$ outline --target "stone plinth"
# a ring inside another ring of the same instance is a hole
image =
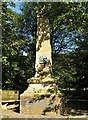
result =
[[[47,82],[44,83],[39,83],[35,84],[34,82],[34,84],[30,83],[27,90],[25,91],[24,92],[24,93],[20,95],[20,113],[33,114],[45,114],[46,112],[50,112],[54,111],[55,113],[55,107],[57,104],[57,107],[60,101],[60,98],[55,96],[51,91],[54,87],[55,89],[55,85],[54,82],[51,82],[51,84]]]

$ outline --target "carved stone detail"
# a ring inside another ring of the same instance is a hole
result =
[[[51,64],[49,59],[46,59],[48,58],[44,56],[40,56],[39,59],[39,63],[36,67],[36,73],[35,77],[38,77],[43,78],[49,76],[47,77],[51,77]]]

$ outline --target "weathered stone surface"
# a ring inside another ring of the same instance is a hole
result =
[[[28,83],[31,84],[39,84],[43,83],[41,84],[45,83],[43,84],[48,83],[48,84],[51,83],[49,84],[55,83],[55,80],[53,78],[49,77],[43,77],[45,78],[41,77],[43,78],[39,77],[32,77],[32,78],[27,80]]]
[[[44,63],[41,64],[44,65],[42,70],[41,72],[41,75],[43,70],[44,70],[44,68],[48,68],[49,69],[45,70],[49,75],[51,71],[51,69],[50,71],[52,63],[51,52],[50,36],[50,31],[49,22],[48,18],[44,15],[44,8],[45,10],[44,6],[43,8],[40,13],[39,11],[37,14],[37,27],[38,25],[37,30],[37,38],[36,42],[37,40],[36,47],[36,62],[35,66],[36,70],[35,76],[39,75],[38,74],[38,69],[42,67],[40,67],[41,65],[40,57],[41,58],[45,58],[51,63],[48,65]],[[47,67],[44,66],[47,65]]]
[[[60,97],[59,96],[55,96],[55,94],[51,94],[51,92],[47,91],[52,88],[53,85],[49,84],[29,84],[29,86],[27,90],[25,91],[24,92],[20,97],[21,98],[20,101],[20,105],[21,103],[20,107],[20,111],[21,113],[34,114],[46,114],[48,111],[49,113],[53,111],[56,113],[58,111],[55,111],[55,107],[56,105],[58,106],[60,101]]]
[[[44,13],[45,5],[41,10],[41,12],[38,12],[37,15],[37,25],[38,25],[37,29],[36,52],[36,56],[35,71],[35,76],[30,79],[27,81],[29,84],[28,88],[24,93],[20,95],[20,111],[21,113],[36,114],[45,114],[46,112],[50,112],[49,113],[53,111],[57,113],[59,106],[60,101],[60,97],[58,96],[53,95],[54,90],[55,86],[55,80],[51,77],[52,67],[51,49],[50,38],[50,34],[49,21],[45,15]]]

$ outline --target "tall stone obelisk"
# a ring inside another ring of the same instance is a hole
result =
[[[36,56],[35,69],[36,73],[35,71],[35,76],[27,81],[30,83],[39,83],[43,82],[42,83],[50,81],[52,81],[51,75],[52,69],[52,58],[51,51],[50,36],[50,30],[49,21],[45,13],[46,8],[45,7],[44,5],[43,8],[40,9],[40,11],[37,11],[37,31],[36,46]]]
[[[45,14],[45,6],[40,10],[42,11],[38,11],[37,14],[37,38],[36,43],[37,41],[36,46],[36,66],[35,64],[36,71],[35,76],[37,77],[44,76],[44,72],[47,72],[47,76],[50,76],[51,72],[51,67],[52,63],[51,52],[50,35],[50,32],[49,21]]]
[[[36,48],[36,58],[35,71],[35,76],[28,80],[29,85],[26,91],[24,91],[24,93],[20,95],[20,111],[21,113],[36,114],[40,114],[44,113],[45,110],[49,108],[53,109],[57,103],[57,101],[55,102],[51,105],[50,102],[54,100],[52,95],[51,91],[55,85],[54,80],[55,79],[51,78],[52,66],[51,47],[50,40],[50,32],[49,21],[45,14],[45,6],[43,6],[39,12],[38,10],[37,17],[37,31]]]
[[[47,17],[45,16],[44,12],[45,8],[43,7],[41,11],[42,12],[38,12],[37,17],[37,36],[36,51],[36,65],[40,64],[39,63],[39,58],[42,56],[46,56],[47,58],[48,59],[49,59],[52,64],[51,54],[51,50],[50,37],[50,32],[49,21]]]

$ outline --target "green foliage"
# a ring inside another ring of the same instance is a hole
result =
[[[72,53],[68,53],[70,54],[63,54],[59,55],[57,54],[55,55],[54,53],[53,60],[54,60],[53,65],[53,74],[55,78],[56,79],[57,79],[59,86],[59,87],[67,89],[66,88],[74,87],[73,86],[72,82],[75,82],[76,80],[75,76],[76,72],[76,69],[74,63],[73,65]]]
[[[3,78],[2,83],[2,88],[5,89],[17,89],[21,91],[23,91],[27,86],[27,82],[26,84],[27,79],[33,76],[34,74],[34,57],[36,57],[31,55],[33,54],[34,56],[34,51],[32,50],[30,50],[33,46],[34,45],[29,43],[32,41],[32,39],[26,39],[21,32],[22,23],[21,22],[22,17],[15,12],[14,12],[9,8],[7,8],[7,3],[3,3],[2,6],[2,24],[3,28],[2,29],[2,53],[3,51],[2,60],[2,68],[3,66],[2,73]],[[24,56],[22,51],[26,52],[27,54],[27,56]],[[29,53],[28,51],[29,49]],[[28,45],[29,44],[29,47]]]
[[[53,71],[55,76],[57,76],[57,78],[59,81],[59,85],[64,88],[71,88],[69,87],[82,88],[80,89],[87,88],[88,86],[88,74],[87,76],[88,70],[88,59],[87,61],[88,53],[88,46],[87,37],[88,25],[87,21],[88,17],[88,13],[87,8],[88,2],[84,3],[84,2],[80,3],[68,3],[68,11],[65,13],[61,15],[56,17],[54,21],[54,31],[58,31],[57,32],[54,39],[55,47],[54,46],[53,51],[55,48],[55,53],[61,53],[58,55],[53,55],[54,65],[54,71]],[[55,57],[57,58],[55,61]],[[62,56],[61,54],[62,52]]]
[[[59,87],[64,88],[69,88],[76,87],[74,88],[80,87],[78,88],[88,87],[88,59],[87,61],[88,55],[88,39],[87,41],[88,35],[87,36],[88,26],[87,20],[88,18],[88,2],[78,2],[80,3],[74,2],[75,3],[69,2],[65,2],[51,3],[45,2],[47,3],[42,2],[38,3],[27,2],[23,2],[22,7],[21,5],[22,14],[18,14],[10,9],[8,8],[6,3],[3,3],[3,9],[2,15],[3,19],[2,24],[3,22],[3,30],[2,28],[3,36],[2,40],[3,44],[2,46],[3,48],[3,89],[7,89],[9,88],[13,89],[16,88],[17,84],[18,82],[18,86],[17,89],[21,87],[24,87],[24,82],[26,85],[26,80],[32,76],[34,75],[35,53],[36,34],[37,28],[37,24],[36,13],[45,5],[46,8],[44,12],[45,12],[46,17],[48,17],[50,25],[50,31],[52,48],[53,64],[53,77],[58,80]],[[25,51],[28,55],[26,56],[22,56],[23,52],[21,51]],[[24,89],[26,88],[21,88]]]

